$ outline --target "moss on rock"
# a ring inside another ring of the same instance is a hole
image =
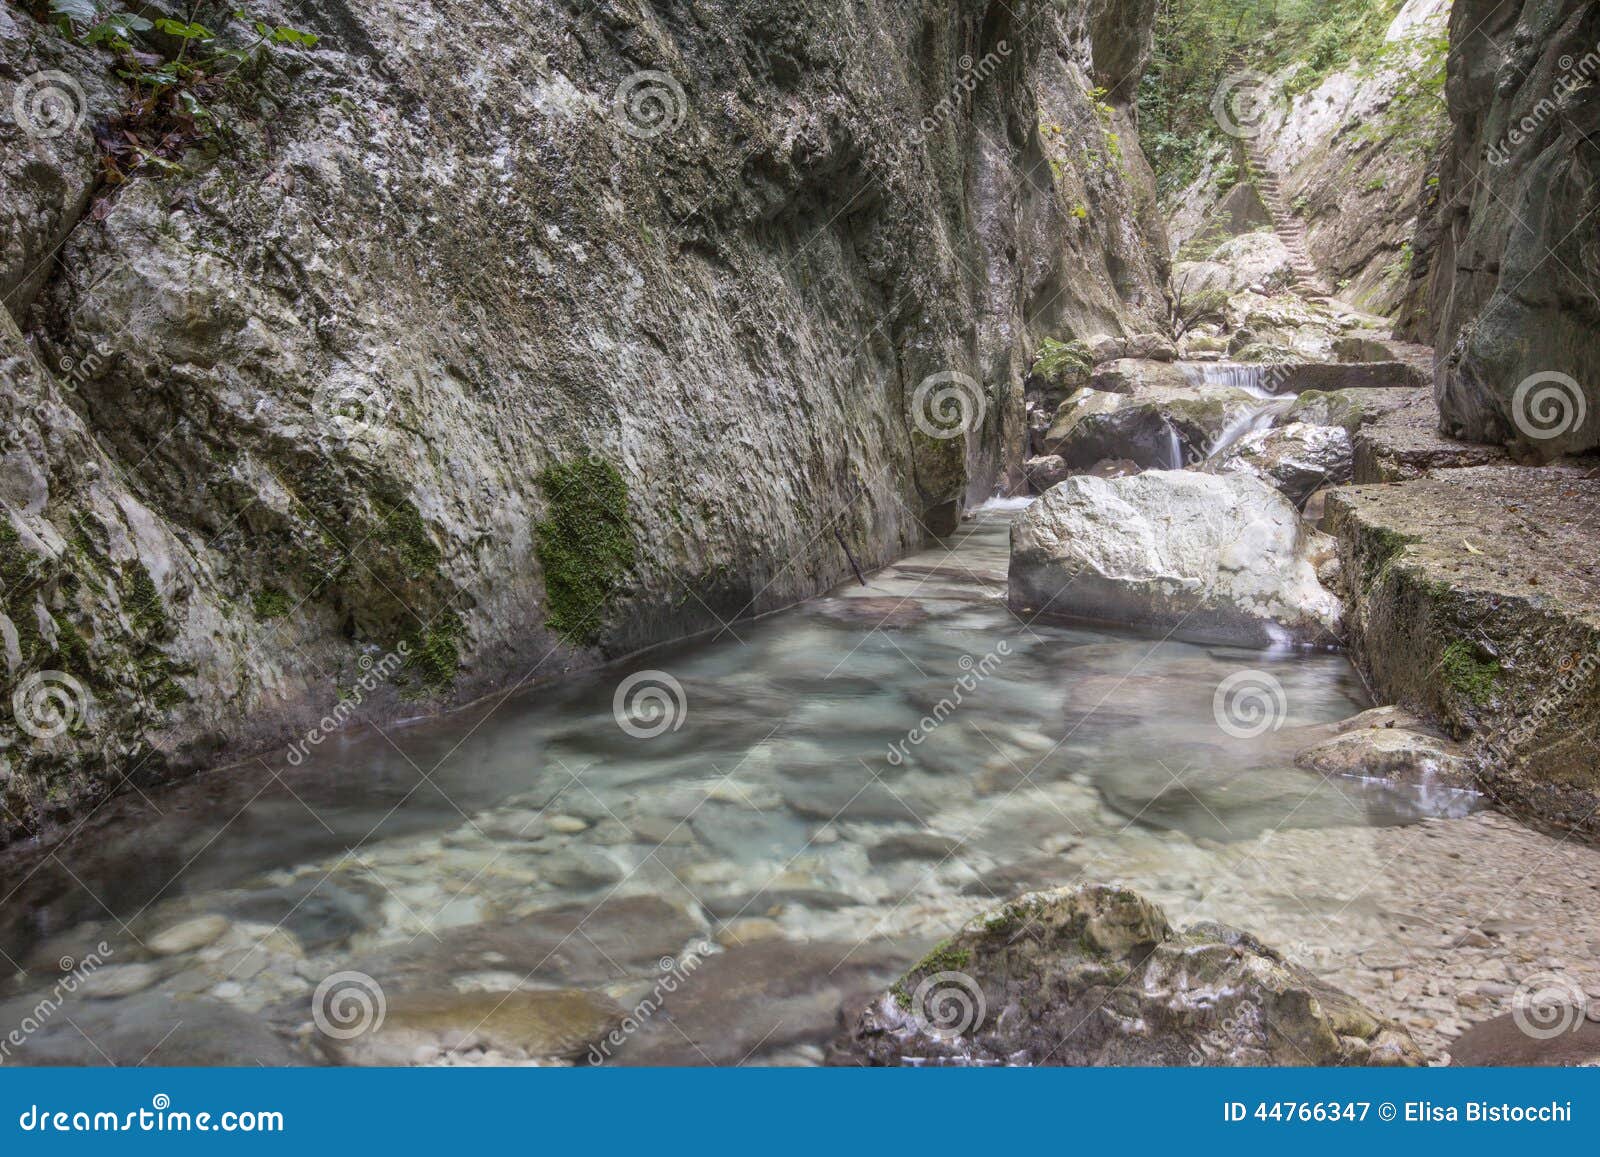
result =
[[[636,549],[630,521],[626,483],[613,465],[598,456],[589,455],[566,463],[551,465],[537,477],[548,504],[546,517],[535,524],[536,553],[544,573],[547,625],[569,642],[590,646],[599,640],[604,627],[603,608],[621,586],[635,562]]]

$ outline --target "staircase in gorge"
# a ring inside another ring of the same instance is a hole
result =
[[[1291,288],[1305,298],[1326,298],[1329,291],[1319,272],[1310,259],[1306,246],[1305,224],[1292,213],[1283,198],[1280,182],[1258,140],[1248,139],[1243,142],[1246,162],[1251,182],[1258,193],[1272,220],[1274,230],[1289,252],[1296,280]]]

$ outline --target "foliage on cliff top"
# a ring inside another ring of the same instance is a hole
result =
[[[1273,74],[1296,64],[1301,66],[1290,83],[1291,93],[1309,90],[1331,72],[1354,60],[1366,61],[1383,53],[1385,33],[1405,0],[1161,0],[1153,55],[1138,98],[1146,146],[1165,193],[1183,187],[1192,179],[1197,161],[1218,133],[1211,106],[1213,96],[1228,75],[1245,71]]]

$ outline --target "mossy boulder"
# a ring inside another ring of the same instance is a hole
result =
[[[1026,894],[978,917],[910,969],[899,981],[851,1015],[833,1047],[830,1064],[899,1066],[907,1063],[1061,1065],[1419,1065],[1423,1059],[1405,1030],[1293,963],[1245,932],[1208,922],[1175,932],[1159,907],[1127,888],[1094,884]]]

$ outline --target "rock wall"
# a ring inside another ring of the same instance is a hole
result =
[[[1235,78],[1235,93],[1257,93],[1260,119],[1246,117],[1239,127],[1279,179],[1284,203],[1305,226],[1305,246],[1313,263],[1343,299],[1367,312],[1405,319],[1411,310],[1407,296],[1419,213],[1427,198],[1428,165],[1449,128],[1440,92],[1450,0],[1407,0],[1389,27],[1384,42],[1300,92],[1297,77],[1306,66],[1299,62],[1273,77]],[[1242,156],[1220,152],[1202,167],[1195,181],[1172,201],[1172,243],[1190,259],[1203,258],[1223,235],[1251,230],[1271,224],[1261,200],[1235,181],[1249,179]]]
[[[1154,203],[1126,101],[1145,57],[1151,4],[771,0],[650,3],[335,0],[256,13],[319,35],[205,94],[222,127],[133,170],[108,166],[107,148],[126,154],[130,93],[106,51],[90,50],[15,7],[0,14],[0,405],[7,437],[0,483],[0,695],[0,767],[8,838],[76,812],[120,783],[157,781],[315,728],[436,708],[505,682],[536,679],[816,593],[861,566],[880,564],[954,522],[964,504],[1021,475],[1023,370],[1044,334],[1148,331],[1166,320],[1165,272],[1146,234]],[[253,37],[219,2],[192,14],[237,43]]]
[[[1600,348],[1600,237],[1593,225],[1600,200],[1600,9],[1590,0],[1457,0],[1452,13],[1448,89],[1452,134],[1439,169],[1436,213],[1419,235],[1415,295],[1431,303],[1427,319],[1417,330],[1436,342],[1441,356],[1435,389],[1445,432],[1476,441],[1515,444],[1534,459],[1547,460],[1600,445],[1600,379],[1593,373]]]

